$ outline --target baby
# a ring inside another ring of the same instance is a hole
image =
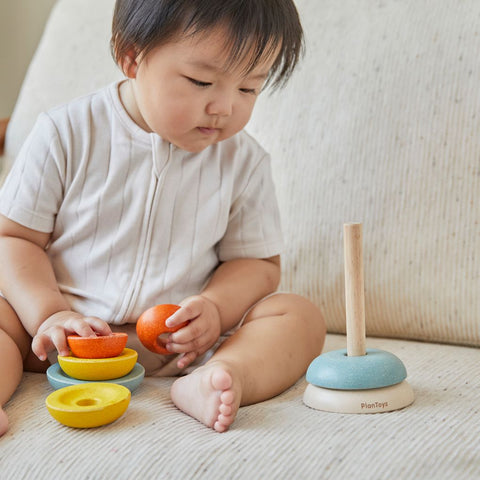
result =
[[[258,96],[267,85],[279,86],[287,80],[301,55],[303,35],[293,0],[117,0],[113,17],[112,54],[127,78],[41,115],[16,160],[0,195],[0,435],[9,427],[4,407],[20,382],[23,370],[44,371],[57,355],[69,355],[66,336],[73,333],[83,336],[104,335],[125,330],[148,375],[178,376],[171,388],[171,399],[178,408],[218,432],[227,431],[241,406],[269,399],[293,385],[323,348],[325,326],[319,310],[308,300],[294,294],[276,292],[280,278],[280,255],[283,243],[268,154],[244,131]],[[182,307],[166,321],[169,327],[189,322],[165,341],[170,355],[152,354],[139,343],[134,324],[143,310],[160,303],[176,303]]]

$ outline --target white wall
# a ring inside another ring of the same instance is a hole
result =
[[[16,99],[29,63],[40,38],[46,21],[52,7],[56,0],[0,0],[0,118],[8,117],[12,113]]]

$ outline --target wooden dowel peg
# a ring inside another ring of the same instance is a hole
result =
[[[360,356],[366,354],[365,311],[364,284],[363,261],[362,230],[362,223],[349,223],[344,225],[344,245],[345,279],[346,317],[347,349],[348,356]]]

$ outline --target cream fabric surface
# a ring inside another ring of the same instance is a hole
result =
[[[480,3],[475,0],[372,1],[368,0],[324,1],[298,1],[306,31],[308,52],[305,61],[286,90],[272,98],[262,97],[250,129],[271,153],[284,226],[288,251],[284,258],[284,289],[298,291],[314,299],[325,313],[330,331],[344,332],[343,267],[342,223],[353,221],[363,222],[367,328],[368,334],[480,345],[480,114],[480,36],[478,30]]]
[[[342,223],[353,221],[363,222],[367,326],[369,335],[398,337],[475,345],[480,345],[480,155],[480,88],[480,75],[478,22],[480,3],[475,0],[374,1],[370,0],[297,0],[307,38],[307,56],[287,88],[272,95],[261,95],[249,129],[272,154],[274,174],[288,249],[283,258],[284,276],[281,288],[306,295],[323,309],[330,332],[345,332]],[[106,84],[122,76],[109,56],[108,41],[113,0],[59,0],[29,71],[8,131],[6,153],[13,158],[40,111]]]
[[[232,429],[224,434],[215,433],[176,409],[168,397],[172,378],[147,378],[132,396],[130,406],[122,417],[112,424],[92,430],[71,429],[56,422],[44,407],[45,398],[52,390],[44,376],[39,374],[26,374],[21,386],[7,407],[12,429],[0,441],[0,476],[2,480],[33,479],[108,480],[156,479],[335,480],[342,479],[373,480],[472,480],[480,478],[479,433],[479,409],[480,381],[478,376],[479,350],[473,348],[392,340],[370,339],[369,346],[394,353],[404,361],[408,371],[408,380],[417,395],[414,404],[406,409],[384,414],[342,415],[317,411],[304,406],[301,399],[307,383],[302,379],[285,393],[269,401],[242,408]],[[344,348],[345,337],[332,335],[327,339],[326,350]]]
[[[342,223],[350,221],[364,221],[367,325],[368,333],[480,345],[479,201],[479,66],[480,36],[477,32],[480,4],[475,0],[404,0],[297,0],[307,34],[308,54],[289,86],[272,97],[261,98],[249,128],[273,154],[277,188],[289,250],[283,259],[285,272],[283,288],[307,294],[324,310],[330,331],[344,330]],[[49,416],[43,401],[52,390],[42,374],[26,374],[21,386],[6,407],[12,428],[0,441],[0,479],[129,479],[136,478],[199,479],[412,479],[459,480],[480,478],[479,433],[479,349],[466,347],[370,338],[367,346],[395,353],[404,361],[417,398],[412,406],[400,411],[378,415],[336,415],[312,410],[302,405],[305,378],[276,399],[241,409],[231,431],[218,435],[176,410],[167,395],[172,379],[148,378],[137,390],[125,415],[114,424],[93,430],[76,430],[61,426]],[[7,150],[13,156],[40,110],[106,84],[121,76],[108,57],[108,31],[113,0],[60,0],[28,74],[8,132]],[[345,347],[345,337],[329,335],[326,350]]]

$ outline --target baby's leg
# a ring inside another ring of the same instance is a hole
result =
[[[293,294],[279,294],[270,297],[259,303],[249,312],[242,327],[224,342],[209,362],[192,373],[175,381],[171,390],[172,399],[178,408],[210,427],[221,432],[226,431],[233,422],[239,407],[268,399],[281,393],[295,383],[305,372],[312,360],[322,352],[326,329],[322,316],[318,309],[306,299]]]
[[[3,407],[13,394],[21,380],[23,371],[23,361],[28,355],[30,348],[31,338],[25,330],[19,320],[16,314],[6,300],[0,297],[0,436],[4,434],[8,427],[8,420]]]

